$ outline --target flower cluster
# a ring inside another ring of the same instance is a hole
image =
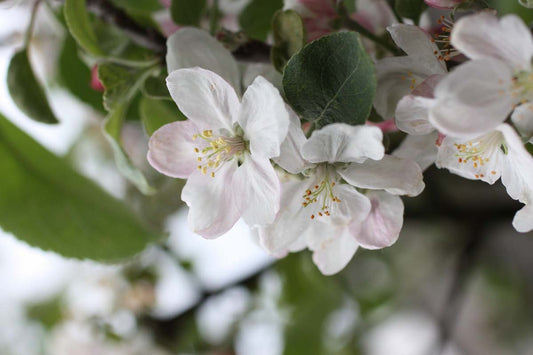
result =
[[[433,163],[463,177],[493,183],[501,178],[510,196],[526,205],[514,217],[513,226],[520,232],[533,231],[533,158],[523,145],[533,136],[533,39],[527,27],[514,15],[499,19],[488,11],[461,18],[456,23],[441,17],[439,32],[433,38],[419,26],[397,23],[389,16],[388,31],[396,44],[406,55],[397,57],[383,56],[376,60],[377,84],[374,107],[385,122],[354,126],[342,122],[321,127],[303,126],[298,116],[278,92],[279,75],[266,66],[238,65],[222,45],[201,30],[183,28],[169,38],[167,86],[174,101],[188,120],[170,123],[157,130],[150,139],[148,160],[155,169],[171,177],[187,179],[181,195],[189,208],[188,222],[192,230],[206,238],[215,238],[225,233],[241,218],[256,232],[260,245],[276,257],[307,248],[313,252],[313,260],[323,274],[333,274],[344,268],[359,247],[374,249],[390,246],[397,240],[403,223],[403,203],[399,195],[416,196],[424,189],[422,172]],[[328,1],[301,1],[299,6],[308,5],[304,23],[313,30],[308,33],[313,39],[329,32],[328,21],[311,22],[318,17],[318,5],[333,6]],[[382,135],[392,128],[408,133],[399,148],[387,155]],[[427,1],[429,5],[446,8],[462,1]],[[382,17],[366,27],[377,29],[384,25]],[[193,42],[202,56],[188,48]],[[373,6],[385,6],[385,2],[377,1]],[[450,61],[455,64],[449,73]]]

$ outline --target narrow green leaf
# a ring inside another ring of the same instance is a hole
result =
[[[398,14],[402,17],[412,19],[416,23],[418,23],[420,16],[427,6],[423,0],[396,0],[395,4],[395,8]]]
[[[153,194],[155,191],[148,183],[141,171],[135,167],[122,147],[120,133],[129,106],[143,84],[145,79],[152,74],[155,68],[145,68],[141,70],[135,70],[112,64],[101,64],[98,69],[98,75],[106,90],[104,94],[104,107],[110,112],[104,121],[103,130],[104,134],[112,146],[117,167],[122,174],[136,186],[139,190],[145,194]]]
[[[272,18],[276,11],[277,11],[283,7],[283,0],[252,0],[241,13],[239,16],[239,23],[241,27],[246,33],[250,37],[257,40],[265,41],[269,32],[271,31],[272,25]]]
[[[98,42],[97,37],[92,26],[86,7],[86,0],[65,0],[64,11],[66,22],[71,34],[75,38],[79,45],[89,53],[95,56],[100,57],[105,56]]]
[[[273,18],[272,25],[274,41],[271,52],[271,59],[274,66],[279,72],[283,73],[283,69],[290,58],[302,48],[306,45],[306,34],[304,25],[302,19],[295,11],[291,10],[281,11],[282,10],[276,12]]]
[[[354,125],[364,124],[371,110],[376,87],[375,69],[371,59],[365,51],[358,34],[354,32],[340,32],[323,37],[309,44],[298,53],[292,57],[285,68],[283,80],[283,87],[287,100],[292,107],[304,120],[312,122],[318,127],[337,122],[342,122]]]
[[[12,233],[18,238],[44,250],[51,250],[68,257],[113,261],[129,257],[143,250],[147,243],[154,241],[159,237],[147,229],[123,203],[108,195],[92,181],[75,172],[66,161],[52,154],[0,115],[0,164],[3,177],[0,186],[0,226],[6,231]]]
[[[12,58],[8,68],[7,81],[8,90],[17,107],[27,115],[34,120],[46,123],[57,123],[58,121],[49,105],[45,92],[35,76],[29,60],[27,50],[23,50],[16,53]]]
[[[198,26],[207,3],[206,0],[172,0],[171,7],[171,14],[173,21],[177,24],[185,26]]]
[[[151,99],[144,96],[141,100],[139,109],[143,125],[148,136],[150,136],[158,129],[165,124],[177,121],[185,120],[186,118],[172,101]]]
[[[102,93],[94,90],[90,86],[91,76],[92,78],[91,69],[80,59],[75,40],[70,36],[66,36],[59,58],[57,68],[60,78],[60,82],[75,96],[83,102],[88,104],[98,111],[103,111],[102,98]]]

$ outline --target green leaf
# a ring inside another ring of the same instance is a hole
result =
[[[287,101],[292,107],[304,120],[312,122],[318,127],[337,122],[342,122],[354,125],[363,124],[370,113],[376,88],[376,82],[374,65],[362,45],[358,34],[354,32],[340,32],[323,37],[309,44],[289,60],[284,72],[283,86]]]
[[[167,77],[166,72],[161,74],[158,76],[152,76],[147,78],[142,88],[143,94],[148,97],[154,99],[162,100],[163,99],[168,100],[172,100],[166,84],[165,78]]]
[[[422,13],[427,7],[427,6],[423,0],[396,0],[395,7],[398,14],[402,17],[411,19],[417,24]]]
[[[75,172],[66,161],[52,154],[0,115],[0,164],[2,172],[2,184],[0,184],[0,226],[7,232],[13,233],[16,237],[32,245],[45,250],[51,250],[68,257],[115,261],[129,257],[143,250],[146,244],[159,238],[152,231],[148,230],[124,204],[107,194],[92,181]]]
[[[16,53],[12,58],[8,68],[7,81],[8,90],[17,107],[27,115],[34,120],[46,123],[57,123],[58,121],[49,105],[45,92],[35,76],[29,61],[27,50],[23,50]]]
[[[186,118],[174,103],[169,101],[152,99],[144,97],[141,100],[139,109],[143,125],[148,136],[150,136],[158,129],[162,126],[168,123],[185,120]]]
[[[116,165],[120,172],[142,192],[145,194],[153,194],[155,191],[148,183],[141,171],[135,167],[122,147],[121,140],[121,129],[125,119],[128,108],[135,96],[146,79],[152,74],[155,69],[153,67],[136,70],[113,64],[101,64],[98,69],[98,75],[106,90],[104,94],[104,107],[110,112],[104,121],[103,132],[113,149]]]
[[[177,24],[185,26],[198,26],[200,22],[203,13],[206,7],[206,0],[172,0],[171,7],[171,16],[174,22]]]
[[[59,58],[57,69],[60,77],[60,81],[72,94],[85,103],[88,104],[98,111],[103,111],[102,97],[102,93],[96,91],[90,87],[90,83],[92,75],[91,71],[84,62],[80,59],[75,41],[71,36],[67,36],[64,42]]]
[[[86,8],[86,0],[65,0],[64,13],[67,25],[72,35],[81,47],[89,53],[97,57],[102,57],[104,54],[98,42],[97,37],[91,23],[89,15]]]
[[[252,0],[241,13],[239,16],[239,23],[241,27],[246,33],[250,37],[257,40],[265,41],[269,32],[271,31],[272,25],[272,18],[276,11],[283,7],[283,0]]]
[[[272,25],[274,41],[271,52],[271,59],[274,66],[278,71],[282,73],[285,66],[289,59],[302,48],[306,45],[306,34],[303,22],[300,16],[294,10],[287,10],[285,11],[277,11],[273,18]]]

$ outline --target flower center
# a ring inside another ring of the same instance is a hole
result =
[[[433,36],[432,41],[438,45],[440,49],[434,52],[438,59],[442,61],[449,61],[453,57],[460,54],[451,44],[450,35],[453,29],[454,23],[452,20],[445,18],[445,16],[441,16],[436,22],[441,26]]]
[[[247,148],[244,139],[240,136],[227,137],[222,135],[214,136],[212,130],[205,130],[198,134],[194,134],[192,137],[193,140],[199,140],[200,145],[194,148],[194,152],[198,154],[197,161],[200,163],[197,168],[205,175],[209,172],[211,177],[215,177],[215,173],[223,162],[231,160],[235,155],[239,155]]]
[[[305,208],[311,205],[318,207],[318,212],[310,214],[310,219],[314,219],[317,217],[330,216],[330,210],[334,202],[335,203],[339,203],[342,201],[337,197],[335,195],[333,189],[337,182],[330,178],[330,174],[326,173],[323,179],[318,183],[311,189],[306,190],[304,195],[302,195],[303,200],[302,205]]]
[[[456,143],[454,144],[457,150],[456,156],[459,163],[470,164],[475,168],[480,168],[489,162],[496,149],[502,148],[505,152],[506,150],[505,142],[499,133],[495,132],[481,137],[476,140],[469,141],[465,143]],[[477,178],[483,178],[485,175],[481,174],[474,176]],[[496,171],[491,171],[491,174],[496,174]]]

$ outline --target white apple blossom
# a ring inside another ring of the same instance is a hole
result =
[[[296,174],[294,167],[299,165],[302,176],[285,182],[283,186],[281,209],[275,222],[271,225],[261,229],[259,233],[262,245],[273,254],[282,255],[287,251],[299,250],[307,245],[313,252],[313,259],[323,274],[332,274],[341,270],[349,261],[360,244],[368,248],[380,248],[392,244],[397,238],[401,224],[396,218],[403,216],[403,204],[393,197],[386,197],[387,193],[417,195],[424,187],[420,168],[410,160],[384,155],[381,129],[369,126],[353,126],[337,123],[313,132],[307,141],[297,124],[292,124],[288,137],[282,148],[283,160],[278,160],[278,165]],[[388,191],[367,196],[359,192],[356,188]]]
[[[531,63],[533,55],[533,38],[527,26],[516,15],[507,15],[500,19],[488,12],[481,12],[462,18],[455,25],[451,35],[451,42],[455,48],[473,60],[462,65],[441,81],[435,90],[436,102],[430,113],[430,122],[443,133],[458,137],[475,137],[491,131],[500,125],[517,105],[526,104],[533,100],[533,68]]]
[[[188,179],[182,193],[182,198],[190,208],[188,218],[191,229],[204,237],[217,237],[230,229],[241,216],[249,225],[265,225],[273,221],[279,209],[280,183],[270,159],[279,155],[281,144],[287,134],[289,119],[285,105],[277,89],[261,76],[257,77],[244,94],[241,102],[231,85],[213,72],[199,68],[174,70],[167,78],[167,85],[172,97],[182,112],[187,116],[188,120],[167,124],[155,132],[150,139],[148,157],[150,164],[159,171],[169,176]]]
[[[387,27],[387,29],[396,43],[408,56],[388,57],[379,60],[376,65],[377,79],[378,84],[374,102],[374,106],[376,110],[383,118],[388,119],[394,117],[397,103],[404,96],[409,94],[426,79],[434,75],[441,76],[447,73],[445,61],[439,49],[431,39],[428,34],[418,27],[413,25],[397,24]]]

